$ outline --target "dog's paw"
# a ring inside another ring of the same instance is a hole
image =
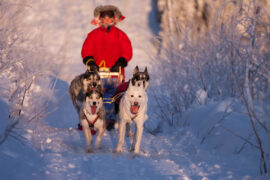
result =
[[[139,155],[139,150],[135,149],[134,151],[134,155],[137,156]]]
[[[121,153],[122,152],[122,148],[117,147],[115,150],[116,153]]]
[[[133,154],[132,156],[132,160],[133,159],[140,156],[139,154]]]
[[[95,149],[102,149],[102,145],[100,144],[96,144],[94,145]]]
[[[86,151],[88,153],[93,153],[93,150],[91,148],[87,148]]]
[[[133,152],[134,151],[134,147],[131,146],[129,150],[129,152]]]

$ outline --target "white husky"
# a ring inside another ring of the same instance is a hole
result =
[[[81,123],[86,142],[87,150],[87,152],[91,153],[92,151],[91,147],[92,137],[92,132],[98,131],[98,134],[94,145],[96,149],[101,148],[101,140],[106,128],[104,127],[106,126],[105,121],[105,110],[104,110],[102,94],[96,90],[91,90],[90,92],[86,94],[86,97],[84,102],[80,111],[80,123]]]
[[[118,139],[118,143],[116,148],[116,152],[122,152],[122,147],[124,143],[125,134],[126,130],[126,126],[128,123],[129,127],[134,121],[135,123],[135,132],[133,137],[132,140],[130,151],[134,150],[134,154],[139,154],[140,148],[140,144],[143,132],[143,126],[148,117],[147,114],[147,108],[148,98],[146,93],[143,87],[139,87],[135,86],[132,85],[131,80],[129,86],[129,87],[123,96],[120,102],[120,108],[119,106],[120,112],[119,111],[120,120],[119,135]]]

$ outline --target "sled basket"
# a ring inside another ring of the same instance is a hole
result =
[[[116,78],[118,79],[118,83],[121,83],[123,79],[123,75],[121,71],[121,67],[119,67],[119,71],[117,72],[110,72],[110,69],[105,67],[101,67],[103,68],[100,68],[99,74],[101,78],[101,79],[110,78]]]

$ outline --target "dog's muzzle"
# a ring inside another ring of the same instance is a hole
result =
[[[140,107],[138,102],[134,102],[133,106],[132,104],[130,110],[132,114],[137,114],[138,112]]]
[[[91,112],[92,114],[96,114],[97,106],[93,105],[91,107]]]

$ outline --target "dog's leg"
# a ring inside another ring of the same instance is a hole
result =
[[[75,104],[76,105],[74,105],[78,115],[78,116],[80,120],[80,107],[77,103],[76,101]]]
[[[131,143],[130,152],[134,151],[135,147],[136,138],[137,130],[137,126],[135,123],[135,130],[133,135],[131,139]]]
[[[89,126],[88,122],[86,122],[88,121],[84,119],[81,121],[82,129],[83,127],[83,132],[85,137],[86,143],[86,148],[88,149],[86,149],[88,153],[92,153],[93,152],[91,148],[92,136]]]
[[[102,148],[101,144],[101,140],[105,131],[105,127],[103,126],[100,128],[99,128],[98,132],[98,136],[97,137],[94,145],[95,149],[101,149]]]
[[[80,107],[76,99],[75,102],[73,104],[78,114],[80,113]]]
[[[131,124],[129,123],[126,124],[126,129],[127,135],[128,137],[132,137],[133,135],[132,131],[131,130]]]
[[[120,122],[119,132],[118,141],[118,143],[115,151],[118,152],[122,152],[122,147],[124,143],[125,134],[126,128],[126,121],[125,123],[122,119]]]
[[[140,123],[136,123],[136,141],[134,150],[134,154],[138,155],[140,150],[140,145],[143,132],[143,123],[139,122]]]

